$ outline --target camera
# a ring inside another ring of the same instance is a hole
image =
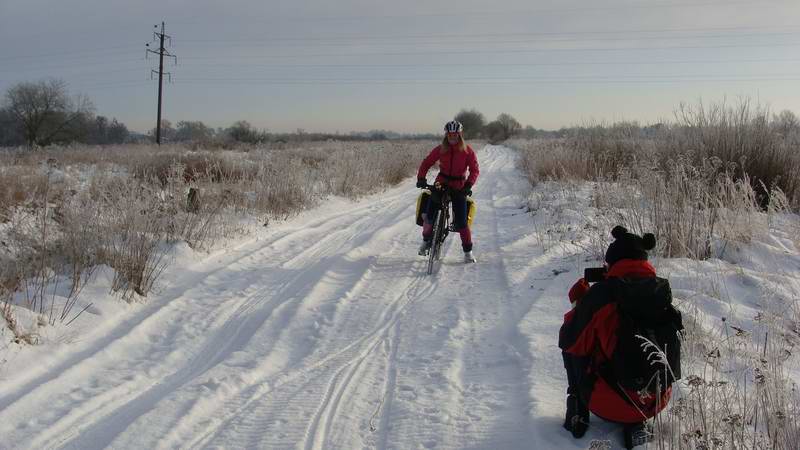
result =
[[[607,270],[605,267],[597,267],[593,268],[586,268],[584,272],[584,278],[587,282],[592,283],[602,281],[606,278]]]

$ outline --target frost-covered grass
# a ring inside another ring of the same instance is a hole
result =
[[[169,261],[165,256],[175,242],[185,242],[194,249],[209,249],[223,241],[313,207],[331,195],[353,198],[396,184],[412,174],[421,158],[435,143],[420,141],[310,143],[301,147],[250,147],[237,151],[207,150],[177,146],[100,146],[52,147],[32,152],[24,150],[0,150],[0,295],[4,303],[3,315],[8,326],[22,341],[34,343],[15,317],[14,309],[21,306],[41,318],[27,328],[36,328],[36,323],[67,322],[80,312],[72,309],[84,283],[98,265],[113,267],[112,290],[129,300],[146,296]]]
[[[753,105],[745,100],[736,105],[721,104],[692,106],[680,105],[672,121],[642,128],[636,123],[621,122],[609,125],[596,124],[570,129],[562,139],[515,140],[510,145],[522,151],[521,168],[533,183],[553,179],[613,180],[634,168],[644,166],[656,171],[669,172],[678,164],[704,171],[713,166],[715,174],[723,170],[734,182],[745,181],[751,185],[761,206],[767,206],[771,192],[781,191],[795,211],[800,207],[800,179],[796,176],[800,168],[800,129],[796,121],[788,126],[782,115],[771,117],[768,109]]]

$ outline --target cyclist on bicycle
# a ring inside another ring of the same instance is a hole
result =
[[[476,262],[472,252],[473,246],[471,232],[467,224],[467,204],[466,197],[472,195],[472,188],[479,174],[479,168],[475,152],[463,139],[463,125],[459,122],[454,120],[447,123],[444,128],[446,134],[441,144],[434,148],[421,164],[418,173],[417,188],[423,188],[428,187],[426,177],[429,170],[435,163],[439,162],[439,172],[435,180],[427,210],[423,217],[423,242],[418,252],[422,256],[427,255],[432,241],[433,221],[436,217],[436,213],[441,206],[441,197],[444,190],[449,189],[454,219],[454,229],[460,233],[465,262]]]

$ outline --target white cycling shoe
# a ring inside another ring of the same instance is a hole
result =
[[[468,252],[464,252],[464,262],[467,263],[475,263],[476,261],[476,259],[471,251]]]

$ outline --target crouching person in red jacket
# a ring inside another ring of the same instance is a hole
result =
[[[618,226],[611,231],[615,241],[609,246],[605,256],[607,270],[604,279],[590,285],[583,277],[569,290],[569,298],[574,308],[565,314],[559,337],[568,381],[567,409],[564,427],[578,439],[584,435],[589,425],[589,411],[606,420],[623,424],[625,445],[628,449],[652,439],[652,431],[645,421],[653,417],[667,405],[671,394],[671,383],[680,376],[680,344],[678,333],[682,328],[680,314],[671,304],[671,293],[668,281],[657,277],[654,267],[647,261],[648,253],[655,245],[655,237],[648,233],[642,237],[628,232],[624,227]],[[643,336],[648,336],[652,346],[642,350]],[[655,358],[664,364],[651,364]],[[659,353],[655,347],[665,351]]]

